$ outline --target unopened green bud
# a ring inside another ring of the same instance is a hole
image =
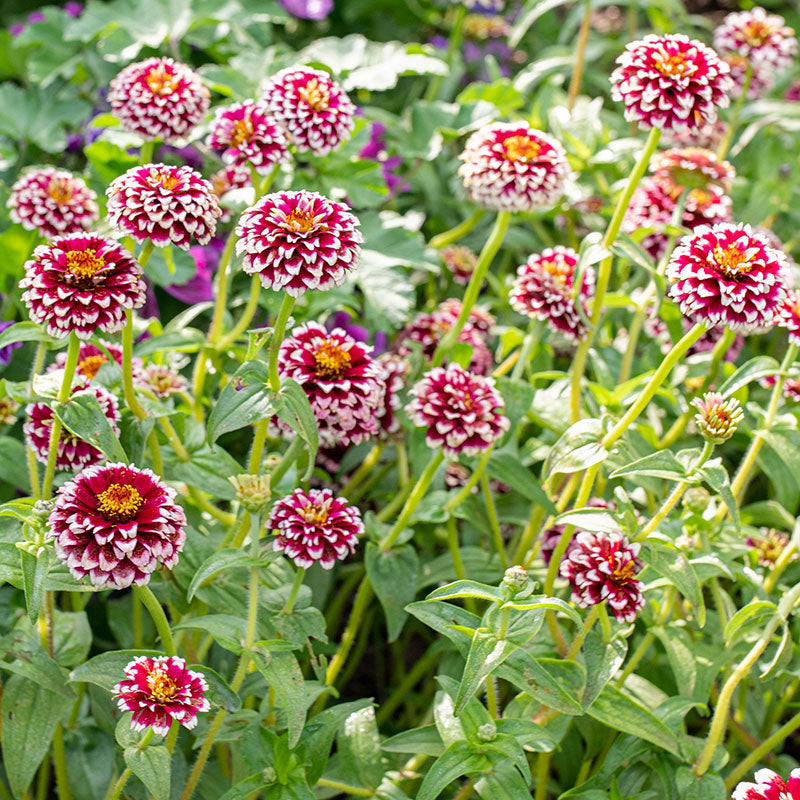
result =
[[[506,570],[502,582],[505,587],[515,593],[520,591],[526,587],[528,583],[528,572],[521,566],[517,565],[511,567]]]
[[[228,478],[236,491],[236,496],[244,508],[251,512],[258,512],[264,509],[268,505],[271,496],[270,479],[269,475],[256,475],[242,474]]]
[[[497,730],[496,726],[493,722],[489,722],[480,726],[477,731],[477,735],[480,740],[486,742],[490,742],[497,738]]]
[[[694,514],[701,514],[707,509],[711,499],[708,491],[702,487],[690,487],[685,493],[681,504],[689,511]]]

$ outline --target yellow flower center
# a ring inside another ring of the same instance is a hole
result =
[[[310,504],[301,510],[301,515],[306,522],[312,525],[323,525],[327,522],[329,514],[327,505],[322,505]]]
[[[713,251],[713,257],[718,270],[728,279],[733,279],[746,274],[750,271],[753,265],[750,259],[750,254],[748,250],[734,243],[725,248],[719,245],[716,246]]]
[[[91,380],[95,377],[100,368],[108,359],[103,354],[98,354],[96,355],[88,356],[79,363],[77,369],[78,372]]]
[[[179,175],[173,174],[165,170],[157,169],[150,170],[149,181],[153,187],[159,185],[168,190],[172,190],[180,183],[181,179]]]
[[[612,563],[612,578],[617,585],[624,585],[633,580],[635,573],[635,563],[632,561],[628,561],[624,564],[615,567]]]
[[[155,669],[150,674],[147,679],[148,686],[153,699],[160,703],[170,703],[178,692],[178,687],[174,680],[168,676],[164,670],[160,669]]]
[[[316,227],[316,224],[314,215],[300,210],[294,210],[287,216],[286,220],[283,224],[283,227],[288,228],[291,232],[300,233],[307,233]]]
[[[562,259],[545,259],[540,262],[542,270],[550,275],[560,284],[566,286],[570,277],[571,269],[569,265]]]
[[[67,285],[77,288],[89,288],[96,284],[94,277],[107,266],[102,256],[97,256],[96,251],[90,247],[84,250],[67,251],[66,256],[67,265],[64,275],[64,280]]]
[[[503,143],[505,151],[505,156],[509,161],[516,162],[523,162],[527,163],[537,158],[541,150],[541,145],[529,136],[525,135],[517,135],[506,138]]]
[[[143,499],[134,486],[119,484],[111,484],[111,485],[98,496],[98,510],[108,521],[120,523],[129,521],[135,517],[143,505]]]
[[[150,69],[145,79],[149,89],[154,94],[161,96],[169,94],[177,88],[179,81],[177,76],[169,72],[165,64],[161,64]]]
[[[710,203],[712,199],[712,195],[707,190],[699,188],[695,188],[689,193],[689,197],[699,206],[704,206]]]
[[[671,56],[656,57],[655,68],[664,75],[668,77],[683,77],[690,69],[690,64],[682,54],[675,54]]]
[[[315,362],[315,370],[317,377],[326,380],[333,380],[341,377],[346,369],[350,366],[351,360],[350,354],[336,343],[331,341],[326,341],[321,346],[314,354]]]
[[[72,200],[73,194],[70,178],[65,178],[53,177],[49,182],[47,190],[48,195],[58,204],[67,204]]]
[[[743,40],[752,47],[759,47],[769,40],[771,36],[777,32],[776,27],[764,20],[754,19],[742,27],[740,35]]]
[[[298,93],[302,99],[312,108],[318,112],[326,110],[329,106],[330,100],[330,93],[328,87],[322,83],[316,78],[311,78],[305,86],[298,88]]]
[[[241,147],[241,145],[249,142],[253,134],[253,128],[249,118],[245,118],[237,120],[233,123],[230,136],[231,144],[236,147]]]

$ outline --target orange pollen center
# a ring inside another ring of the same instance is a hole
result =
[[[689,197],[695,201],[698,206],[704,206],[710,203],[712,199],[712,195],[704,189],[696,188],[689,193]]]
[[[180,182],[180,177],[161,170],[153,169],[150,174],[150,182],[154,185],[159,184],[164,188],[168,190],[174,189]]]
[[[151,69],[148,73],[145,79],[147,85],[151,92],[157,95],[162,96],[169,94],[177,88],[179,80],[177,76],[168,72],[166,66],[162,64]]]
[[[249,142],[253,134],[253,128],[249,119],[244,118],[233,123],[230,136],[231,144],[237,147],[241,147],[241,145]]]
[[[103,354],[98,354],[96,355],[88,356],[79,363],[77,368],[78,372],[91,380],[95,377],[100,368],[108,359]]]
[[[635,572],[635,564],[633,561],[629,561],[615,568],[612,565],[612,576],[615,582],[620,585],[626,584],[634,578]]]
[[[104,260],[101,256],[97,256],[95,250],[91,248],[83,250],[66,252],[67,267],[64,274],[65,282],[71,286],[87,287],[93,284],[93,279],[97,273],[104,269],[106,265]]]
[[[726,277],[731,279],[748,273],[752,267],[748,252],[734,244],[729,246],[725,250],[718,244],[713,251],[713,257],[718,270]]]
[[[305,86],[299,88],[298,93],[303,100],[316,111],[324,111],[329,107],[330,99],[330,93],[328,87],[323,84],[316,78],[312,78],[307,82]]]
[[[293,210],[287,217],[284,226],[292,232],[301,233],[305,233],[310,231],[315,228],[316,224],[314,215],[298,210]]]
[[[541,266],[544,271],[551,276],[562,285],[567,285],[571,275],[571,268],[567,263],[559,259],[549,259],[541,261]]]
[[[71,185],[71,181],[67,178],[52,178],[48,184],[47,193],[57,204],[67,204],[72,200],[73,194]]]
[[[741,36],[745,42],[753,47],[759,47],[769,40],[772,35],[776,32],[776,28],[765,21],[757,20],[753,20],[741,28]]]
[[[323,525],[327,522],[329,515],[327,506],[311,504],[302,509],[301,514],[304,520],[311,525]]]
[[[98,510],[108,521],[120,523],[129,521],[135,517],[143,505],[143,499],[135,487],[116,483],[111,485],[98,496]]]
[[[517,135],[506,138],[503,143],[505,151],[505,156],[509,161],[516,162],[518,161],[527,163],[537,158],[541,150],[541,145],[530,137],[525,135]]]
[[[682,77],[688,71],[689,65],[684,56],[680,54],[675,54],[656,61],[655,68],[665,76],[674,77]]]
[[[167,675],[166,672],[160,669],[155,669],[147,678],[148,685],[152,698],[161,703],[170,703],[178,692],[178,687],[174,680]]]
[[[334,342],[327,341],[314,353],[316,372],[317,377],[327,380],[331,380],[340,378],[345,370],[351,365],[351,357],[349,353]]]

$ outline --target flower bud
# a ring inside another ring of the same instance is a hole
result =
[[[718,445],[723,443],[732,437],[744,416],[739,402],[734,398],[725,399],[722,395],[716,392],[711,392],[693,400],[692,404],[698,411],[694,418],[700,433],[707,442]]]
[[[517,565],[508,568],[505,572],[502,582],[504,588],[515,594],[525,588],[528,583],[528,572],[521,566]]]
[[[682,502],[683,507],[694,514],[702,514],[707,508],[710,502],[710,494],[704,487],[690,487],[685,493]]]
[[[477,731],[477,736],[481,741],[490,742],[494,740],[497,736],[497,730],[496,725],[491,721],[480,726]]]
[[[229,480],[236,490],[236,497],[247,511],[258,512],[264,509],[271,499],[270,475],[257,475],[241,474],[236,476],[230,476]]]

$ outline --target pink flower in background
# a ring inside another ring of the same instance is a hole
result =
[[[774,71],[781,71],[791,66],[798,52],[798,43],[793,29],[785,24],[785,19],[778,15],[769,13],[763,8],[757,7],[750,10],[730,13],[714,31],[713,40],[714,48],[724,56],[730,53],[746,58],[755,68],[763,67]]]
[[[732,796],[732,800],[800,800],[800,768],[794,769],[786,782],[776,773],[769,769],[765,768],[755,772],[753,783],[745,782],[740,782],[734,790]]]
[[[334,0],[280,0],[281,4],[287,12],[298,18],[317,21],[324,19],[330,14],[334,7]]]

